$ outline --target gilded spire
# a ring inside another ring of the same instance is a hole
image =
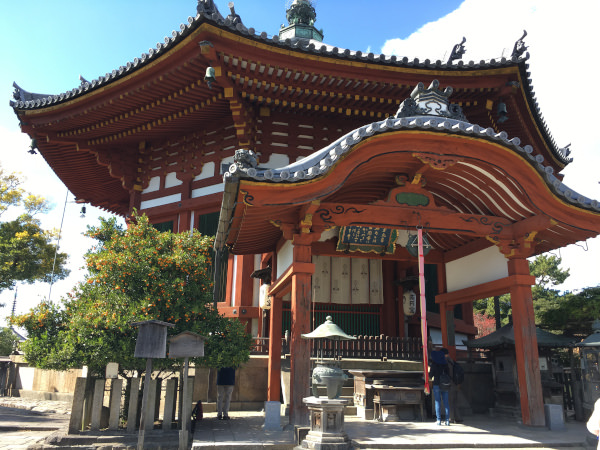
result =
[[[317,30],[314,26],[316,19],[316,11],[311,0],[293,0],[286,12],[286,17],[289,25],[280,27],[279,38],[283,40],[288,39],[293,39],[315,40],[322,42],[323,38],[323,34],[322,30]]]

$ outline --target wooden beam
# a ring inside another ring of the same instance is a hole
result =
[[[530,275],[520,274],[515,274],[507,277],[470,287],[451,292],[436,295],[436,303],[445,303],[450,306],[471,302],[480,299],[508,293],[512,287],[517,285],[526,286],[531,286],[535,284],[535,277]]]
[[[486,235],[512,237],[511,224],[507,219],[495,216],[457,213],[444,208],[409,207],[400,205],[386,206],[361,205],[338,203],[322,203],[313,216],[313,224],[317,226],[367,226],[384,228],[407,229],[413,229],[427,222],[427,231],[452,234],[463,234],[471,236],[488,236]]]

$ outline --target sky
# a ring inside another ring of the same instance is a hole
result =
[[[380,0],[369,2],[354,0],[317,0],[315,4],[317,15],[316,27],[323,30],[325,43],[342,48],[434,60],[447,60],[452,46],[466,37],[464,61],[477,61],[510,56],[514,44],[526,29],[531,77],[538,104],[551,133],[560,147],[570,144],[574,160],[563,172],[565,185],[590,198],[600,200],[600,135],[597,131],[593,92],[597,91],[595,80],[600,72],[598,53],[600,5],[599,0],[464,0],[431,0],[424,2],[409,0]],[[147,52],[196,13],[197,0],[134,0],[118,1],[26,0],[22,2],[0,1],[0,36],[3,42],[0,76],[0,164],[6,172],[20,172],[26,179],[26,190],[46,196],[55,206],[52,212],[40,218],[45,228],[62,229],[60,249],[70,255],[70,278],[53,284],[51,294],[49,284],[19,285],[16,300],[16,314],[26,312],[45,298],[57,301],[85,276],[83,254],[94,242],[82,236],[88,225],[98,225],[98,217],[110,215],[88,205],[85,217],[80,216],[81,207],[40,156],[27,153],[30,140],[20,129],[9,102],[13,93],[13,82],[32,93],[58,94],[78,86],[80,75],[91,81]],[[570,268],[571,276],[558,289],[572,291],[600,284],[600,239],[596,238],[552,252],[562,258],[562,268]],[[290,0],[236,0],[234,9],[247,27],[273,36],[286,21],[285,9]],[[0,302],[8,305],[0,311],[0,323],[11,312],[15,291],[5,291],[0,294]],[[229,14],[228,0],[214,0],[222,15]]]

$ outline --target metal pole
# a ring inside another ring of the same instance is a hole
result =
[[[140,426],[138,438],[138,443],[137,450],[144,450],[144,438],[146,422],[148,420],[146,411],[150,389],[150,383],[152,371],[152,358],[147,358],[146,365],[146,369],[144,389],[141,411],[140,422]]]
[[[52,288],[54,281],[54,277],[56,264],[57,256],[59,250],[62,231],[66,209],[67,202],[69,194],[69,190],[67,188],[67,193],[65,199],[61,221],[58,238],[56,246],[54,258],[50,283],[48,297],[48,301],[51,302],[51,294]]]

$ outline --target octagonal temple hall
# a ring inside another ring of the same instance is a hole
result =
[[[510,57],[477,62],[462,60],[462,44],[456,44],[449,61],[430,61],[354,51],[324,43],[327,34],[315,28],[316,12],[309,0],[294,0],[287,11],[288,24],[273,36],[250,27],[231,7],[230,14],[221,14],[213,1],[199,0],[196,13],[154,48],[95,80],[84,80],[68,92],[49,95],[33,94],[16,84],[11,105],[35,148],[78,200],[127,218],[135,208],[160,229],[181,232],[191,230],[215,236],[216,305],[223,314],[242,321],[253,336],[269,341],[268,400],[280,400],[281,338],[287,334],[291,358],[290,422],[306,423],[307,411],[301,399],[309,395],[311,343],[300,338],[331,316],[349,335],[425,338],[451,349],[475,334],[472,301],[508,292],[511,296],[522,419],[527,426],[545,424],[531,290],[534,281],[526,259],[600,234],[600,204],[563,185],[562,171],[570,162],[568,150],[557,147],[543,118],[533,91],[523,39],[518,40]]]

